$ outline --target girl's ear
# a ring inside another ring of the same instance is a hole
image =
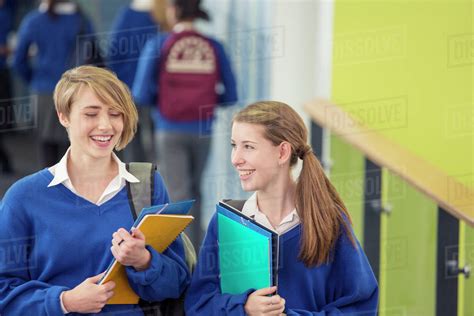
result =
[[[69,121],[68,117],[63,113],[59,112],[57,112],[58,117],[61,124],[62,125],[66,128],[68,128],[70,124]]]
[[[282,165],[289,161],[291,157],[291,144],[285,141],[279,145],[279,164]]]

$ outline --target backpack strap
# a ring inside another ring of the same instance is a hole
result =
[[[154,192],[154,178],[156,169],[156,165],[149,163],[133,162],[126,165],[128,171],[141,181],[137,183],[131,183],[127,182],[127,192],[131,210],[134,221],[138,216],[139,212],[144,208],[152,205],[152,199]],[[139,305],[145,316],[184,316],[184,300],[185,292],[182,296],[176,299],[167,299],[161,302],[149,302],[140,298]],[[197,258],[193,245],[188,236],[183,232],[181,236],[183,243],[186,263],[191,273],[192,273],[196,264]]]
[[[127,182],[127,192],[131,210],[134,221],[137,218],[140,212],[144,207],[148,207],[152,205],[152,197],[154,193],[154,176],[156,169],[156,165],[151,163],[138,162],[134,162],[126,164],[126,169],[140,181],[136,183]]]
[[[185,259],[186,263],[191,275],[193,274],[195,267],[197,263],[197,257],[196,252],[192,243],[189,237],[188,237],[183,231],[181,235],[185,252]]]
[[[223,202],[227,204],[240,211],[242,211],[244,205],[247,200],[237,200],[227,199],[223,199]]]

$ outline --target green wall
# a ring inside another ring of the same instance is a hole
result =
[[[332,92],[331,100],[342,107],[361,123],[380,133],[455,179],[474,189],[474,134],[473,77],[474,51],[473,2],[464,0],[435,0],[427,1],[415,0],[369,1],[335,0]],[[423,195],[395,176],[384,170],[382,202],[392,206],[392,213],[381,217],[380,315],[435,315],[437,206]],[[354,179],[359,171],[364,172],[360,154],[333,136],[331,154],[334,164],[331,177],[346,173],[346,178]],[[353,214],[356,233],[361,237],[363,217],[361,188],[348,189],[336,181],[336,186],[343,197],[351,202],[349,208]],[[459,278],[459,315],[474,315],[474,277],[466,280]],[[474,265],[474,227],[463,227],[461,231],[460,257]],[[447,191],[451,187],[446,183]],[[354,201],[360,196],[360,202]],[[467,197],[472,202],[474,197]]]
[[[459,289],[461,294],[458,298],[458,316],[470,315],[474,315],[474,280],[473,271],[471,271],[471,276],[466,280],[463,275],[460,275],[458,279],[459,283]],[[470,264],[471,268],[474,268],[474,228],[469,226],[462,222],[461,221],[460,230],[460,250],[459,259],[460,267],[464,267],[466,264]]]
[[[384,204],[391,206],[391,212],[381,216],[380,275],[379,279],[380,291],[380,315],[435,315],[436,283],[436,249],[437,217],[432,215],[435,214],[438,206],[396,176],[384,170],[382,186],[382,200]]]
[[[471,1],[446,0],[416,1],[397,0],[387,1],[372,1],[336,0],[335,7],[332,100],[343,107],[363,123],[377,130],[437,167],[473,188],[474,158],[473,151],[474,117],[473,96],[473,71],[474,55],[471,44],[474,39],[473,20],[473,5]]]
[[[363,200],[365,160],[361,153],[335,136],[331,136],[331,158],[333,165],[330,174],[330,179],[344,202],[352,218],[354,231],[362,246],[364,242],[363,233],[364,200]]]

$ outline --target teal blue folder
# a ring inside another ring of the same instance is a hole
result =
[[[232,207],[221,201],[217,206],[218,236],[220,279],[221,292],[231,294],[239,294],[251,289],[260,289],[277,285],[278,257],[278,235],[274,232],[259,224]]]

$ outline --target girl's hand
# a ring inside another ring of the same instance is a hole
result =
[[[112,245],[111,250],[113,255],[118,262],[125,266],[133,266],[138,271],[146,270],[149,266],[151,259],[151,254],[145,247],[145,235],[138,229],[134,229],[131,236],[125,229],[121,228],[113,234]]]
[[[276,286],[273,287],[265,288],[257,290],[250,294],[244,307],[246,314],[250,316],[269,315],[280,315],[284,312],[285,308],[285,300],[278,295],[268,296],[269,295],[276,292],[277,288]]]
[[[114,295],[113,288],[116,286],[113,280],[99,286],[97,283],[102,277],[104,273],[101,274],[88,278],[71,290],[63,292],[62,301],[64,306],[69,313],[100,313],[102,309],[110,298]]]

